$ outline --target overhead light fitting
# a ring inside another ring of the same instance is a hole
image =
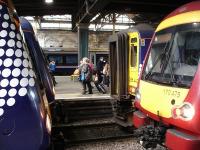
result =
[[[45,3],[49,3],[47,4],[52,3],[53,3],[53,0],[45,0]]]

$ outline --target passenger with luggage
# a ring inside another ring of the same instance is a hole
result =
[[[103,84],[104,83],[99,82],[99,78],[97,77],[99,77],[97,73],[96,72],[94,79],[94,83],[97,89],[100,93],[106,94],[107,91],[106,90]]]
[[[86,85],[87,85],[89,93],[89,94],[93,94],[92,89],[91,83],[92,79],[92,70],[89,64],[89,59],[86,57],[84,57],[82,61],[82,64],[80,70],[81,68],[81,73],[80,78],[82,83],[83,89],[82,94],[86,94]]]
[[[103,57],[100,57],[99,61],[97,62],[97,66],[96,70],[97,68],[98,82],[101,83],[102,83],[103,79],[103,68],[105,64],[104,59]]]

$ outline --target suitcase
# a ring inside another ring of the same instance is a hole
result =
[[[104,94],[108,93],[107,92],[105,87],[104,84],[100,83],[95,83],[95,85],[99,92],[103,93]]]

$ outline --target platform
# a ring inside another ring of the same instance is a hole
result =
[[[109,88],[107,88],[108,93],[106,94],[99,93],[99,92],[96,88],[94,84],[92,82],[93,90],[93,94],[81,94],[82,90],[82,86],[80,82],[78,81],[73,81],[70,76],[55,76],[55,79],[57,83],[55,87],[56,96],[55,97],[56,100],[74,100],[79,99],[77,100],[96,99],[111,99],[109,92]]]

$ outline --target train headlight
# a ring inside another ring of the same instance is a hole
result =
[[[46,125],[47,131],[50,135],[51,133],[51,129],[52,125],[51,127],[51,121],[49,115],[47,113],[46,120]]]
[[[136,100],[140,100],[141,98],[141,96],[139,88],[136,88],[135,92],[135,96]]]
[[[181,119],[187,121],[191,120],[194,116],[195,114],[195,110],[194,108],[190,103],[187,102],[183,103],[183,104],[179,106],[174,106],[176,107],[172,108],[172,115],[174,119]]]

